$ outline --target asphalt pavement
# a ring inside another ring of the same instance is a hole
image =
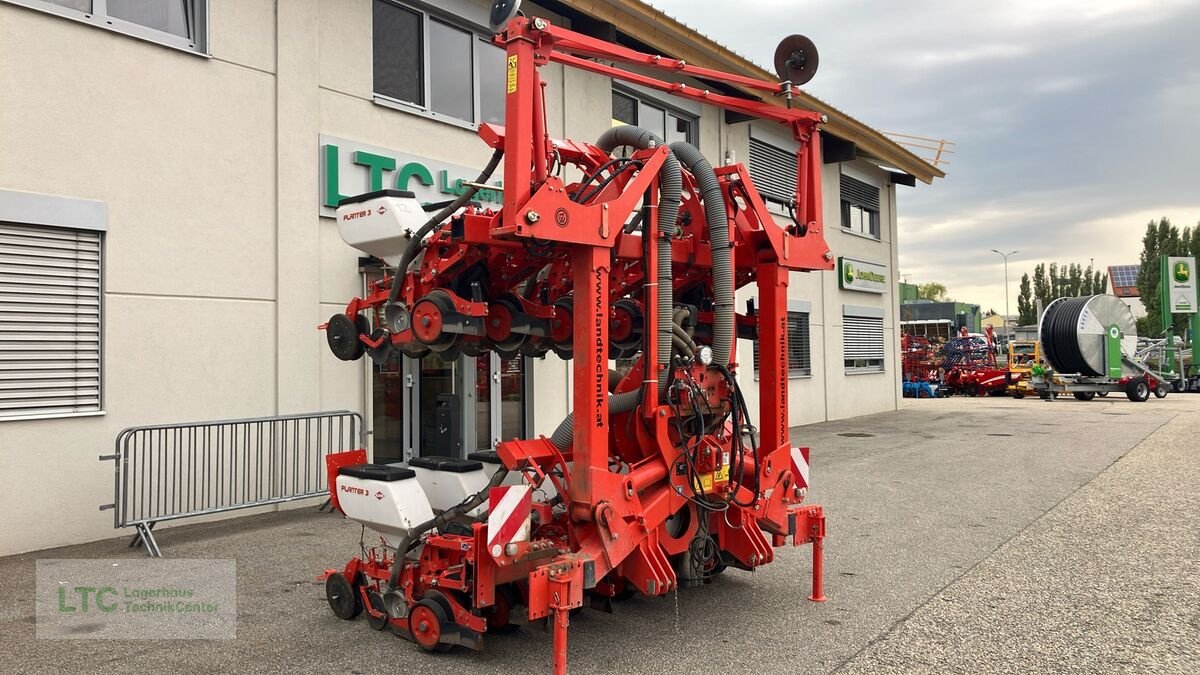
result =
[[[572,673],[1060,672],[1200,672],[1200,465],[1200,396],[1175,395],[1141,404],[1113,398],[1089,402],[959,398],[911,401],[899,412],[796,428],[793,439],[812,447],[812,502],[826,506],[826,603],[809,602],[809,547],[778,549],[776,561],[754,573],[729,570],[713,584],[657,599],[634,597],[609,614],[587,610],[571,619],[569,655]],[[236,558],[238,607],[237,639],[184,641],[36,640],[33,569],[37,559],[139,557],[121,538],[0,559],[0,655],[0,672],[141,672],[186,669],[193,672],[420,673],[549,672],[551,636],[532,625],[506,636],[489,636],[485,651],[426,654],[402,639],[333,617],[316,576],[357,553],[360,528],[352,522],[309,508],[160,530],[159,542],[168,558]],[[43,524],[6,522],[5,527],[54,526],[51,514]]]

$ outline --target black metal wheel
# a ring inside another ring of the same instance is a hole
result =
[[[376,347],[368,348],[368,354],[375,363],[381,364],[386,363],[391,354],[392,348],[392,343],[390,339],[390,335],[382,328],[376,328],[370,335],[371,341],[384,340]]]
[[[1168,393],[1168,388],[1164,383],[1160,382],[1155,386],[1153,393],[1155,397],[1160,399],[1166,397]]]
[[[387,627],[389,623],[389,618],[385,604],[382,595],[375,591],[371,591],[366,595],[371,607],[370,608],[381,614],[377,616],[368,612],[367,617],[367,623],[372,629],[381,631]]]
[[[1096,392],[1075,392],[1073,395],[1076,400],[1085,401],[1089,401],[1093,400],[1096,396]]]
[[[344,620],[351,620],[357,617],[363,610],[361,599],[357,590],[345,577],[341,572],[336,572],[327,578],[326,585],[326,594],[328,603],[335,616]]]
[[[365,346],[359,338],[361,323],[358,319],[361,315],[354,319],[342,313],[332,315],[327,324],[326,329],[327,343],[332,353],[340,360],[351,361],[361,358],[365,352]]]

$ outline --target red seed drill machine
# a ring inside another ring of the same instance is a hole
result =
[[[450,204],[420,205],[410,192],[383,191],[346,199],[337,214],[345,241],[386,261],[395,270],[324,325],[331,350],[342,360],[385,357],[394,348],[413,358],[429,353],[556,355],[573,361],[572,412],[550,437],[506,440],[496,445],[491,474],[475,462],[446,458],[414,458],[408,466],[365,464],[364,450],[329,457],[332,499],[342,512],[380,535],[380,542],[325,576],[330,607],[343,619],[366,612],[373,628],[389,628],[432,652],[458,645],[481,649],[484,633],[504,632],[521,605],[530,619],[553,623],[554,672],[566,672],[568,612],[586,602],[603,609],[634,592],[656,597],[705,582],[730,567],[749,571],[773,561],[775,547],[813,543],[812,600],[822,601],[822,507],[803,504],[808,484],[808,450],[792,446],[788,436],[787,289],[790,272],[833,269],[833,256],[822,235],[820,114],[791,107],[794,89],[815,73],[818,53],[802,35],[786,38],[775,53],[780,83],[721,72],[637,51],[519,15],[514,1],[499,0],[491,8],[496,43],[506,48],[506,126],[483,124],[477,133],[495,152],[478,180]],[[797,183],[788,225],[775,222],[742,164],[714,167],[694,148],[631,126],[612,127],[594,143],[548,137],[539,67],[556,62],[782,125],[797,139]],[[734,343],[740,336],[760,343],[759,426],[755,428],[741,392]],[[788,108],[656,79],[609,63],[750,88],[787,100]],[[503,207],[494,212],[470,203],[503,158]],[[735,290],[755,283],[759,302],[736,312]],[[608,367],[614,357],[637,363],[621,378]],[[567,166],[583,176],[567,184],[560,176]]]

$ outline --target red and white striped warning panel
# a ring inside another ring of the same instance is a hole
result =
[[[499,556],[507,544],[520,541],[528,541],[530,537],[531,519],[531,488],[527,485],[492,487],[489,492],[489,507],[487,528],[488,546],[493,556]]]
[[[791,458],[791,470],[798,487],[807,488],[810,483],[809,447],[793,447],[790,452]]]

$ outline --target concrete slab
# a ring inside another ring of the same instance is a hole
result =
[[[809,603],[809,549],[781,549],[775,563],[753,574],[730,571],[712,585],[661,599],[635,598],[619,605],[614,615],[586,611],[571,620],[570,655],[572,673],[719,671],[769,673],[827,672],[843,666],[868,670],[1003,670],[990,655],[1007,658],[994,632],[1025,614],[1028,634],[1042,634],[1041,653],[1052,654],[1062,624],[1089,607],[1104,613],[1122,588],[1162,574],[1160,586],[1184,587],[1186,567],[1165,571],[1151,560],[1197,560],[1195,535],[1168,524],[1171,509],[1144,508],[1139,527],[1110,528],[1088,521],[1100,512],[1089,506],[1062,527],[1079,543],[1093,542],[1096,554],[1087,559],[1058,544],[1036,548],[1038,564],[1064,579],[1097,577],[1097,594],[1070,597],[1068,610],[1061,595],[1038,594],[1049,607],[1041,615],[1024,604],[1003,605],[993,612],[979,597],[996,595],[987,580],[1036,576],[1029,567],[1020,573],[1006,543],[1069,504],[1075,493],[1149,436],[1171,445],[1187,432],[1174,427],[1200,419],[1200,397],[1174,396],[1141,405],[1114,399],[1089,402],[992,399],[911,400],[903,411],[795,429],[794,439],[812,447],[813,483],[810,500],[826,506],[828,517],[826,604]],[[238,639],[229,641],[183,642],[41,641],[34,639],[33,572],[35,559],[138,556],[118,539],[0,559],[0,593],[11,599],[0,612],[0,672],[134,672],[185,668],[196,671],[481,673],[549,670],[550,636],[533,627],[489,639],[486,651],[427,655],[408,642],[332,616],[316,577],[324,567],[338,567],[357,550],[360,527],[336,516],[304,510],[164,530],[159,542],[170,558],[235,558],[238,563]],[[1146,494],[1170,493],[1172,509],[1195,486],[1178,461],[1139,451],[1111,471],[1135,459],[1158,469],[1136,480]],[[884,636],[906,631],[947,652],[960,652],[964,641],[979,640],[978,659],[923,661],[896,646]],[[913,623],[941,601],[969,616],[971,633],[947,633],[944,622]],[[1096,556],[1142,547],[1144,538],[1159,539],[1127,564],[1088,564]],[[1176,617],[1175,631],[1191,627],[1194,645],[1197,619],[1167,612],[1150,613],[1139,637],[1158,631],[1155,617]],[[1107,496],[1110,511],[1129,498],[1117,484]],[[1029,657],[1024,671],[1056,662]],[[1117,636],[1129,623],[1129,612],[1112,626]],[[1169,670],[1184,662],[1165,657],[1156,663]],[[931,599],[958,592],[953,603]],[[53,515],[37,526],[53,527]]]

